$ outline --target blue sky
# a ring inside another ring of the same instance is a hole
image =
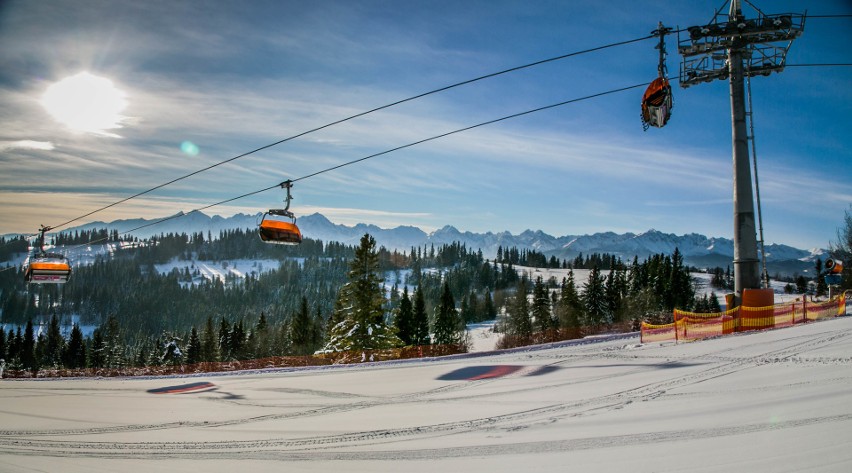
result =
[[[55,225],[207,166],[343,118],[434,89],[531,62],[648,35],[659,22],[678,28],[708,23],[723,1],[318,1],[175,2],[167,1],[11,1],[0,6],[0,233],[33,232],[41,225]],[[339,224],[370,223],[385,227],[416,225],[428,231],[447,225],[474,232],[541,230],[556,236],[608,231],[641,233],[649,229],[732,238],[731,125],[727,82],[717,82],[675,90],[673,118],[665,128],[642,131],[638,112],[642,88],[559,107],[422,144],[296,182],[292,208],[299,216],[320,212]],[[541,65],[452,89],[319,131],[229,163],[76,222],[162,216],[194,209],[416,141],[497,118],[593,94],[651,81],[656,76],[657,54],[652,39]],[[852,202],[852,67],[788,67],[783,73],[752,80],[761,197],[766,241],[806,248],[828,247]],[[112,129],[80,132],[54,119],[43,103],[50,85],[83,72],[110,81],[125,105]],[[852,62],[852,19],[810,19],[789,52],[788,64]],[[850,14],[850,1],[756,1],[765,13]],[[284,192],[273,190],[205,211],[209,214],[253,213],[280,205]],[[668,75],[676,78],[680,62],[676,36],[668,36]]]

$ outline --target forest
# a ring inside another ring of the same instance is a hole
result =
[[[250,230],[230,230],[214,236],[199,233],[161,235],[150,240],[120,239],[118,232],[96,231],[58,235],[52,242],[62,248],[110,246],[89,264],[75,266],[67,284],[26,284],[18,267],[0,271],[0,306],[5,330],[0,330],[0,358],[6,359],[7,369],[34,373],[48,369],[144,366],[237,360],[394,346],[453,345],[464,351],[464,326],[468,323],[495,319],[503,336],[502,347],[577,337],[607,330],[630,330],[639,320],[664,321],[674,308],[713,310],[707,299],[696,298],[693,283],[678,251],[626,264],[612,255],[593,254],[563,262],[529,249],[501,248],[493,261],[459,243],[415,248],[401,252],[380,247],[366,234],[358,247],[307,239],[298,246],[267,245]],[[278,268],[246,273],[244,277],[202,278],[194,264],[199,261],[225,262],[233,260],[277,260]],[[563,281],[532,279],[516,270],[516,265],[571,269]],[[341,340],[343,327],[348,335],[368,326],[371,336],[355,340]],[[572,269],[591,269],[588,281],[575,281]],[[188,264],[164,273],[156,266],[183,261]],[[85,336],[80,325],[97,327]],[[69,331],[60,329],[72,320],[77,322]],[[5,247],[21,248],[19,243],[11,240]],[[387,338],[380,344],[375,340],[381,332]]]

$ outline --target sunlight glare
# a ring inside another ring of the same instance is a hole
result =
[[[68,77],[49,86],[42,98],[41,103],[53,118],[75,131],[92,133],[110,136],[118,136],[105,131],[110,129],[121,128],[121,123],[124,119],[121,113],[128,105],[123,92],[115,88],[111,80],[101,77],[95,76],[87,72],[82,72],[76,75]]]

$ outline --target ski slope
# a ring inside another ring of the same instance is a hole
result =
[[[237,471],[444,472],[470,471],[509,472],[563,471],[670,472],[748,471],[753,472],[852,472],[852,316],[823,322],[689,343],[640,344],[636,334],[591,338],[509,351],[436,359],[176,378],[32,380],[0,380],[0,472],[60,471],[229,472]]]

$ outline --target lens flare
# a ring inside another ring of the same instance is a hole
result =
[[[199,147],[190,141],[183,141],[180,146],[182,152],[188,155],[192,156],[196,156],[200,153]]]

